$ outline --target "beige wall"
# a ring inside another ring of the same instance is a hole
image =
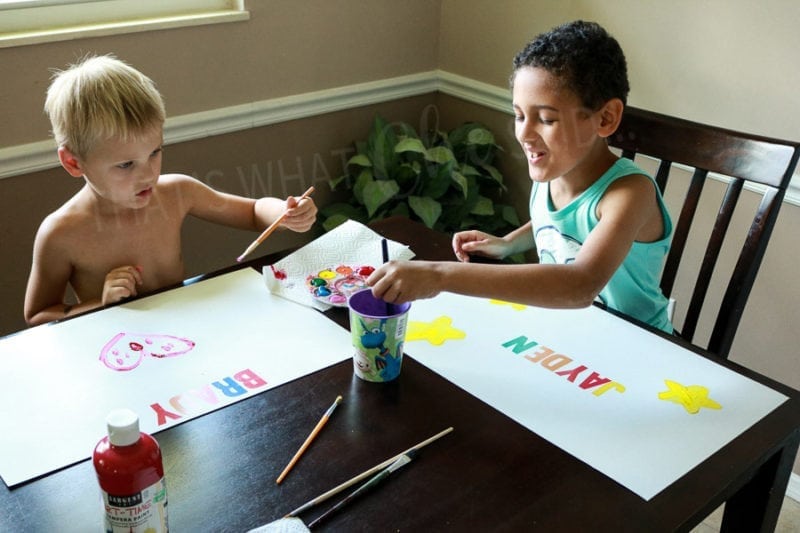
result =
[[[247,1],[253,17],[247,22],[91,39],[0,50],[0,65],[7,74],[0,85],[0,148],[47,139],[48,126],[41,108],[50,68],[62,66],[87,52],[115,53],[153,77],[166,97],[168,113],[173,116],[437,69],[505,88],[513,56],[530,37],[559,23],[578,18],[597,20],[619,39],[628,57],[632,90],[629,103],[641,107],[755,133],[800,140],[800,100],[794,94],[800,83],[800,72],[794,58],[800,42],[795,26],[800,17],[800,3],[790,0],[768,0],[757,3],[741,0],[614,1],[484,0],[324,1]],[[262,191],[280,196],[296,192],[341,170],[341,151],[366,133],[373,112],[417,125],[425,107],[435,103],[444,128],[475,118],[491,125],[506,149],[502,164],[517,207],[524,213],[529,185],[512,137],[510,116],[447,96],[434,94],[168,146],[165,155],[165,170],[186,172],[221,188],[246,194]],[[732,360],[800,389],[800,366],[794,361],[800,330],[795,324],[800,284],[793,261],[800,209],[786,202],[732,351]],[[63,202],[80,184],[58,169],[0,180],[0,335],[21,329],[22,301],[33,236],[42,217]],[[191,222],[185,230],[185,249],[191,274],[225,266],[253,236]],[[296,244],[295,239],[278,237],[263,252]],[[315,200],[322,205],[331,198],[322,186]],[[679,298],[688,288],[678,287]]]
[[[440,4],[439,0],[411,0],[403,2],[401,18],[395,2],[327,1],[251,0],[246,3],[252,18],[245,22],[202,26],[0,49],[0,64],[6,73],[0,86],[0,109],[3,122],[15,126],[0,128],[0,147],[47,139],[49,125],[41,110],[51,68],[61,68],[88,53],[114,53],[154,79],[165,98],[168,115],[173,116],[424,71],[436,68]]]
[[[629,104],[690,119],[754,133],[792,139],[800,139],[800,100],[797,96],[800,78],[796,55],[800,42],[796,21],[800,20],[800,3],[793,0],[767,0],[760,2],[745,0],[674,0],[666,2],[655,0],[573,0],[563,1],[497,0],[489,10],[483,0],[442,0],[439,68],[498,86],[506,86],[513,56],[533,36],[558,24],[575,19],[596,20],[618,39],[626,54],[631,84]]]

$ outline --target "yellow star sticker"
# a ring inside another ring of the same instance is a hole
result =
[[[406,341],[425,340],[429,341],[433,345],[441,345],[447,340],[459,340],[466,337],[466,333],[456,328],[452,327],[452,319],[447,316],[440,316],[429,323],[416,321],[409,321],[406,337]]]
[[[526,308],[526,306],[522,304],[514,303],[496,299],[489,299],[490,304],[499,305],[507,305],[511,306],[515,310],[522,310]]]
[[[674,402],[683,405],[687,412],[691,414],[695,414],[699,412],[701,408],[719,409],[723,408],[719,403],[708,397],[709,390],[705,386],[693,385],[685,386],[679,383],[665,379],[668,390],[658,393],[658,398],[662,400]]]

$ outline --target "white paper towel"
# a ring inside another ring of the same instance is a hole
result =
[[[326,233],[279,261],[263,268],[263,277],[270,292],[274,294],[298,303],[324,311],[333,307],[313,297],[306,284],[306,277],[322,270],[335,268],[339,265],[379,267],[383,262],[381,242],[383,238],[379,234],[360,223],[350,220]],[[414,257],[414,253],[409,247],[397,242],[388,240],[389,258],[393,260],[408,260]]]

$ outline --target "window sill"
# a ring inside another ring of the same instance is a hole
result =
[[[211,12],[129,21],[57,28],[40,31],[30,31],[0,35],[0,48],[5,48],[94,37],[194,26],[250,20],[249,11],[231,11]]]

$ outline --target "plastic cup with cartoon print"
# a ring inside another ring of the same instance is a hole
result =
[[[388,303],[373,296],[370,288],[353,293],[348,300],[351,334],[354,351],[354,373],[363,380],[374,382],[387,382],[396,379],[400,373],[410,302],[399,304]]]

